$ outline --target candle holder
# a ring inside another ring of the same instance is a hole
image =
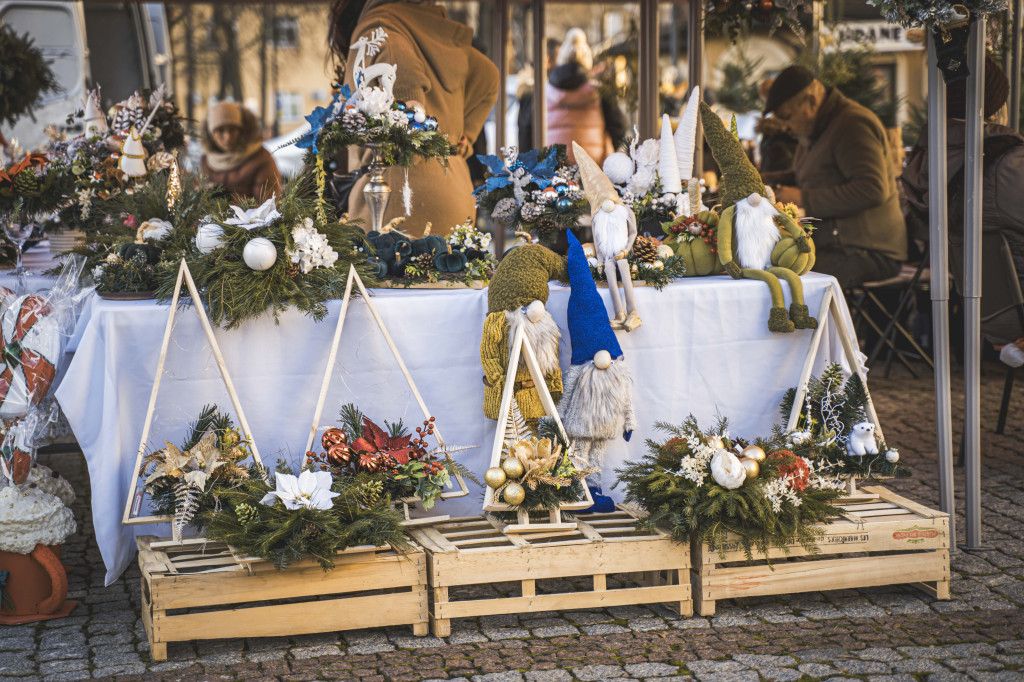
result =
[[[382,158],[382,145],[378,143],[370,143],[365,146],[372,151],[372,158],[368,168],[369,179],[363,189],[364,197],[369,207],[371,220],[371,230],[378,232],[382,229],[385,211],[390,199],[392,190],[389,184],[384,180],[384,172],[387,167]]]

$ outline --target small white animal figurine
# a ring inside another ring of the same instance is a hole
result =
[[[875,426],[870,422],[864,421],[853,426],[847,443],[848,453],[851,456],[861,456],[867,454],[878,454],[879,450],[875,439],[874,432]]]

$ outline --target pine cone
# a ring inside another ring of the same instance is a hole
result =
[[[535,227],[536,231],[541,234],[548,233],[553,233],[561,230],[560,224],[555,220],[549,217],[542,217],[537,220]]]
[[[290,263],[287,268],[287,274],[289,278],[294,278],[298,277],[301,272],[299,263]]]
[[[35,174],[31,168],[26,168],[16,175],[13,182],[13,186],[16,192],[23,195],[39,191],[39,181]]]
[[[356,133],[365,130],[367,121],[365,116],[360,111],[349,111],[343,115],[341,122],[342,127],[349,132]]]
[[[434,264],[435,254],[431,253],[425,253],[415,257],[415,263],[416,267],[425,273],[428,272],[434,268]]]
[[[528,202],[523,205],[520,211],[522,221],[528,223],[532,223],[538,219],[544,210],[537,204],[532,202]]]
[[[505,223],[510,223],[515,218],[519,211],[519,207],[515,199],[507,197],[498,201],[491,213],[491,216],[494,220]]]
[[[641,262],[648,263],[653,263],[657,258],[657,243],[653,238],[640,235],[636,239],[632,251],[635,259]]]

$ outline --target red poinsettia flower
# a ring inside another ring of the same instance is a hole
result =
[[[420,448],[411,445],[412,436],[410,435],[392,437],[366,417],[363,417],[363,435],[351,443],[351,449],[361,453],[370,453],[378,455],[387,455],[391,457],[399,464],[403,465],[408,463],[411,458],[421,454]],[[362,456],[359,463],[362,464]]]
[[[796,491],[800,492],[806,489],[809,483],[809,468],[806,460],[790,451],[785,450],[781,450],[772,453],[769,457],[779,461],[778,467],[780,474],[784,477],[789,479],[790,486]]]

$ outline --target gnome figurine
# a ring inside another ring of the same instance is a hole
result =
[[[83,124],[86,137],[92,137],[96,135],[106,135],[109,128],[107,121],[99,102],[99,90],[88,92],[86,99],[84,114]]]
[[[597,164],[580,145],[573,142],[574,155],[579,167],[582,185],[591,208],[593,239],[598,261],[603,263],[613,304],[614,318],[611,322],[612,328],[631,331],[641,326],[642,322],[636,308],[627,255],[632,250],[637,234],[637,222],[633,211],[623,203],[613,184]],[[616,268],[621,278],[625,300],[624,310],[616,281]]]
[[[552,279],[565,279],[565,261],[551,250],[537,244],[527,244],[508,251],[495,270],[488,288],[488,314],[484,323],[480,354],[484,375],[484,413],[487,418],[498,419],[502,395],[508,371],[510,347],[518,328],[522,327],[535,353],[547,387],[554,400],[558,401],[562,394],[562,376],[559,364],[560,331],[555,321],[545,307],[549,293],[548,282]],[[533,426],[545,411],[524,358],[521,354],[515,378],[514,396],[524,419]]]
[[[582,247],[571,231],[567,231],[569,245],[567,266],[571,290],[567,312],[567,318],[572,347],[571,365],[564,375],[563,397],[559,405],[559,411],[566,433],[573,445],[574,453],[599,471],[588,479],[595,505],[592,511],[603,512],[615,510],[611,499],[603,495],[600,486],[606,443],[620,436],[629,441],[636,422],[632,400],[632,381],[630,371],[607,317],[604,304],[598,292]]]
[[[121,148],[121,154],[117,164],[120,171],[129,177],[144,177],[147,173],[146,162],[147,154],[140,135],[136,128],[132,127]]]

